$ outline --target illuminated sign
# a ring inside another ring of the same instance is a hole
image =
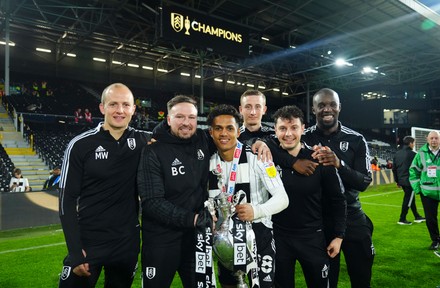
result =
[[[164,39],[179,42],[184,45],[211,50],[219,53],[230,54],[243,57],[249,56],[249,38],[247,29],[230,23],[189,10],[180,8],[167,6],[162,8],[162,22],[160,34]]]

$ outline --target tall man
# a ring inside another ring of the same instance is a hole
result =
[[[99,107],[105,121],[96,127],[75,137],[68,145],[65,153],[59,185],[60,193],[60,218],[66,241],[68,252],[60,278],[59,287],[78,288],[94,287],[103,267],[105,271],[105,287],[114,287],[127,288],[131,286],[136,269],[140,242],[138,215],[139,202],[136,186],[136,171],[142,149],[152,137],[146,131],[138,131],[128,126],[135,109],[133,94],[126,86],[120,83],[115,83],[104,89]]]
[[[209,220],[211,214],[203,212],[204,202],[208,197],[207,186],[209,167],[209,155],[207,139],[205,132],[197,128],[197,108],[195,100],[187,96],[180,95],[173,98],[167,104],[167,125],[159,125],[154,131],[154,138],[158,141],[144,148],[138,170],[138,187],[142,202],[142,263],[143,287],[169,287],[173,281],[174,275],[178,271],[184,287],[200,287],[196,282],[195,264],[196,226],[204,228]]]
[[[345,189],[345,196],[347,204],[347,217],[345,237],[341,247],[344,254],[351,283],[351,287],[361,288],[370,287],[372,268],[375,253],[372,241],[373,225],[371,221],[362,209],[359,199],[359,193],[367,188],[372,181],[369,150],[365,138],[359,133],[343,125],[338,120],[341,106],[338,94],[329,88],[325,88],[318,91],[313,97],[313,112],[316,117],[317,124],[312,126],[305,130],[302,140],[309,145],[316,145],[313,157],[318,159],[319,163],[328,166],[333,166],[337,168]],[[300,173],[307,175],[313,174],[316,168],[316,163],[307,159],[287,158],[288,154],[276,156],[274,152],[274,162],[280,165],[295,168],[296,166],[305,167]],[[330,260],[330,287],[337,287],[339,273],[340,259],[340,254]],[[324,216],[328,244],[334,234],[332,217]],[[330,213],[329,208],[324,205],[324,214]]]
[[[237,139],[240,134],[239,129],[241,122],[241,116],[233,106],[227,105],[219,105],[212,110],[207,118],[210,134],[218,151],[211,157],[210,164],[211,171],[209,185],[210,197],[215,197],[220,193],[225,193],[229,196],[237,193],[241,190],[245,191],[247,202],[235,206],[236,217],[234,223],[249,221],[252,225],[252,229],[255,234],[256,248],[258,256],[254,259],[258,268],[252,270],[249,274],[252,284],[259,283],[259,287],[273,287],[274,273],[274,259],[275,253],[273,240],[271,215],[278,213],[288,206],[289,200],[280,178],[272,162],[264,162],[258,161],[257,156],[251,152],[250,147],[244,146]],[[219,280],[223,287],[234,287],[238,283],[232,272],[219,263]]]
[[[434,250],[439,248],[440,239],[438,223],[438,206],[440,199],[440,155],[439,151],[440,143],[440,136],[438,131],[432,130],[427,137],[427,143],[422,146],[417,154],[414,158],[409,171],[409,179],[414,192],[421,195],[422,204],[423,206],[426,219],[426,223],[432,242],[429,249]]]
[[[335,169],[330,166],[319,165],[311,176],[304,177],[291,168],[281,168],[280,175],[289,197],[289,204],[288,208],[273,216],[274,230],[277,251],[276,256],[276,268],[275,283],[277,287],[295,287],[295,263],[297,259],[301,265],[308,287],[328,288],[329,257],[333,258],[338,255],[345,232],[346,203],[343,193],[343,188],[339,177]],[[314,151],[309,146],[301,144],[301,136],[304,130],[304,118],[303,113],[297,106],[284,106],[276,111],[274,115],[276,139],[267,142],[271,150],[282,149],[300,159],[308,159],[314,162],[312,155]],[[335,220],[332,228],[333,234],[329,245],[325,245],[325,236],[323,230],[323,197],[327,199],[331,214]]]
[[[416,154],[417,153],[413,151],[415,143],[415,139],[410,136],[405,136],[403,139],[403,144],[400,150],[398,150],[395,154],[393,161],[392,171],[396,182],[398,186],[402,188],[404,195],[400,216],[398,223],[400,225],[411,225],[412,223],[406,219],[407,214],[410,206],[415,219],[416,220],[413,222],[420,223],[426,220],[418,212],[416,206],[413,190],[409,181],[409,168]]]

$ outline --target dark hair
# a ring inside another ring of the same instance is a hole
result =
[[[239,127],[242,125],[243,120],[242,116],[233,105],[222,104],[213,108],[207,117],[207,124],[208,126],[212,126],[214,120],[217,116],[224,115],[229,115],[234,117]]]
[[[405,136],[403,139],[403,145],[409,146],[409,145],[415,141],[415,139],[411,136]]]
[[[301,124],[304,124],[304,115],[301,109],[294,105],[289,105],[291,106],[285,106],[278,109],[272,116],[275,123],[276,125],[276,123],[279,118],[281,119],[290,120],[294,118],[299,118],[301,122]]]
[[[247,90],[241,95],[240,100],[240,105],[243,98],[244,98],[248,96],[261,96],[263,99],[265,104],[266,102],[266,97],[261,91],[252,89],[248,89],[250,90]]]
[[[189,103],[194,105],[196,109],[198,109],[196,100],[193,98],[189,96],[183,95],[177,95],[167,102],[167,112],[169,113],[172,108],[176,105],[180,103]]]
[[[13,171],[13,174],[22,174],[22,173],[21,169],[17,168],[16,167]]]

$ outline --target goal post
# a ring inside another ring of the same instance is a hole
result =
[[[426,138],[429,133],[435,129],[424,128],[418,127],[411,127],[411,135],[415,140],[415,144],[414,151],[418,152],[420,148],[427,142]]]

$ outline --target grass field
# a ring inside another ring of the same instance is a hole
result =
[[[360,196],[363,208],[372,220],[375,226],[373,238],[376,252],[375,264],[373,270],[372,287],[385,288],[434,288],[440,285],[440,258],[436,257],[428,248],[431,242],[429,238],[425,223],[402,226],[396,224],[399,217],[403,196],[403,192],[393,184],[370,188]],[[59,226],[49,226],[0,232],[0,288],[44,288],[57,287],[58,275],[61,269],[61,262],[66,253],[63,235]],[[350,287],[344,265],[342,265],[339,287],[344,288]],[[302,274],[297,272],[297,287],[305,287]],[[141,288],[139,272],[132,287]],[[420,213],[424,215],[419,197],[417,197],[417,206]],[[177,276],[172,287],[182,287]],[[414,216],[409,212],[407,219],[412,222]],[[299,265],[297,265],[298,272],[300,271]]]

